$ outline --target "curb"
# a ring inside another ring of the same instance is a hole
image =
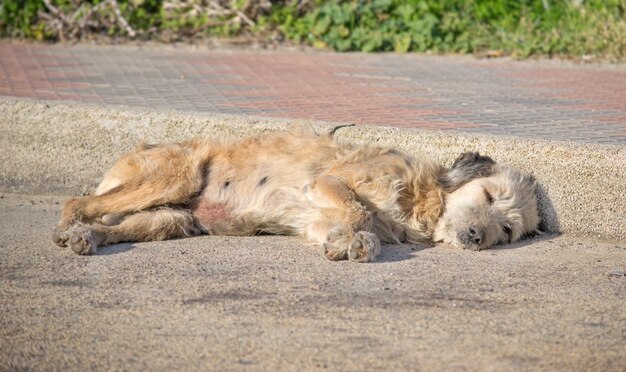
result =
[[[141,140],[149,142],[171,142],[199,136],[211,136],[221,138],[234,138],[283,129],[294,123],[310,123],[317,127],[331,125],[331,123],[212,114],[172,112],[78,104],[56,103],[9,98],[0,98],[0,179],[0,191],[22,193],[80,194],[92,191],[105,170],[113,164],[117,157]],[[482,135],[471,135],[440,131],[380,127],[358,126],[337,131],[337,138],[359,143],[375,143],[397,147],[418,157],[430,157],[449,165],[460,152],[471,150],[487,154],[497,161],[512,165],[535,176],[539,184],[539,198],[543,229],[548,232],[609,239],[626,240],[626,147]]]

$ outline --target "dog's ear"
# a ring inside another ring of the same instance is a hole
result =
[[[496,163],[494,160],[487,156],[483,156],[476,152],[464,152],[455,160],[451,168],[439,176],[439,182],[442,188],[448,192],[452,192],[465,184],[477,178],[487,177],[493,174],[493,170]]]

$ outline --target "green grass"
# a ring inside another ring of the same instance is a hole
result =
[[[290,0],[273,1],[271,8],[263,8],[259,0],[220,1],[223,11],[214,12],[209,0],[188,0],[175,9],[165,7],[163,0],[117,0],[122,14],[141,39],[159,39],[168,34],[167,40],[185,40],[190,38],[243,36],[259,40],[282,39],[292,43],[341,51],[376,51],[455,53],[478,53],[493,51],[522,58],[536,55],[578,58],[589,56],[616,61],[626,61],[626,0],[368,0],[335,0],[302,2]],[[19,37],[43,40],[57,40],[63,36],[37,13],[50,13],[41,0],[4,0],[0,9],[0,35],[6,37]],[[105,22],[111,19],[111,10],[104,9],[101,15],[102,25],[90,27],[72,37],[88,37],[92,34],[106,34],[112,36],[124,36],[125,30],[114,22]],[[67,14],[73,14],[81,3],[85,9],[97,5],[100,1],[52,0],[53,4]],[[244,13],[253,24],[242,19]]]

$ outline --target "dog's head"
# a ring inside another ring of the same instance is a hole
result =
[[[442,188],[447,192],[444,211],[436,226],[433,238],[436,242],[441,242],[468,249],[477,250],[485,249],[499,243],[509,243],[517,241],[523,236],[537,231],[539,219],[534,179],[510,167],[497,164],[490,158],[474,153],[464,153],[454,163],[451,169],[439,179]]]

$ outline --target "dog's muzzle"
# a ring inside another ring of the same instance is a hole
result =
[[[467,230],[458,233],[458,238],[461,243],[467,246],[476,246],[477,249],[483,241],[484,237],[484,231],[481,227],[474,225],[470,225]]]

